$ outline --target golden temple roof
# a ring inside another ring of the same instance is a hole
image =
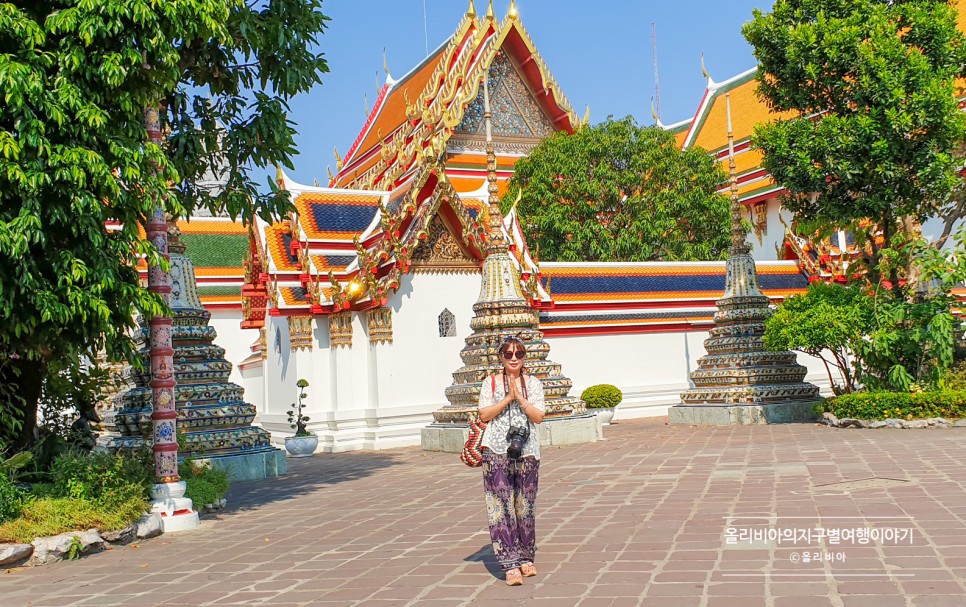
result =
[[[573,131],[580,121],[554,79],[517,15],[510,14],[501,22],[487,18],[480,18],[469,10],[451,37],[425,60],[398,81],[387,81],[359,136],[344,159],[337,158],[339,172],[329,184],[336,187],[359,189],[392,189],[408,177],[425,154],[440,155],[462,119],[465,111],[481,90],[480,83],[499,51],[506,51],[531,89],[534,98],[557,130]]]

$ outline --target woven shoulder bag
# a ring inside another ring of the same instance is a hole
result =
[[[461,461],[468,466],[473,468],[481,466],[483,461],[483,450],[482,443],[484,432],[486,428],[486,422],[481,421],[478,416],[473,416],[470,421],[469,428],[469,435],[460,456]],[[491,375],[491,390],[495,393],[495,377]]]

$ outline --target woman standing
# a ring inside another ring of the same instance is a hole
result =
[[[501,373],[485,378],[481,388],[479,410],[480,419],[488,423],[482,441],[484,486],[491,540],[496,557],[506,576],[506,583],[512,586],[521,585],[524,577],[535,576],[535,511],[540,453],[537,426],[544,419],[544,396],[542,384],[536,377],[524,373],[525,344],[517,337],[507,337],[498,349],[503,368]]]

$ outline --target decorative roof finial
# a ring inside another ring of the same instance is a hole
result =
[[[491,120],[492,116],[488,88],[488,77],[484,73],[483,78],[484,112],[487,168],[489,232],[487,240],[487,254],[494,254],[507,253],[507,243],[503,234],[503,218],[500,208],[496,173],[497,162],[491,129]]]
[[[512,20],[516,20],[518,16],[518,11],[515,4],[515,0],[511,0],[510,6],[508,12],[508,17]]]
[[[276,182],[279,187],[283,187],[284,181],[284,174],[281,166],[277,164],[276,167]]]
[[[734,142],[731,116],[730,93],[725,93],[726,119],[729,165],[730,196],[731,202],[731,229],[732,243],[730,253],[734,255],[747,254],[749,249],[745,243],[745,233],[741,218],[741,208],[734,150]]]
[[[336,163],[337,171],[341,171],[343,164],[343,158],[339,154],[336,146],[333,150]]]
[[[665,126],[661,121],[655,108],[654,99],[652,96],[651,101],[651,111],[652,117],[655,121],[656,126],[663,129]]]
[[[581,126],[586,126],[589,124],[590,118],[590,109],[589,104],[586,104],[585,109],[585,113],[583,118],[581,121]]]
[[[474,0],[470,0],[468,9],[466,15],[467,17],[471,18],[471,19],[476,17],[476,13],[474,4]]]
[[[702,74],[705,79],[711,80],[711,78],[709,74],[706,69],[704,59],[704,54],[702,51],[701,56],[701,64]]]
[[[391,77],[387,62],[387,56],[386,49],[384,46],[383,53],[383,63],[384,71],[387,77]]]
[[[517,195],[517,196],[512,205],[509,213],[507,214],[511,214],[514,213],[519,202],[521,201],[522,197],[522,189],[519,189]]]
[[[492,0],[489,0],[488,9],[487,8],[486,18],[491,21],[495,20],[495,14],[493,8]]]

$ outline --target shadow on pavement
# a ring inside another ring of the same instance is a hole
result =
[[[356,452],[347,453],[320,453],[308,458],[288,458],[288,473],[284,476],[261,480],[236,482],[232,484],[226,497],[228,501],[227,513],[257,508],[267,503],[287,500],[316,490],[323,487],[366,477],[378,470],[388,468],[402,463],[401,456],[388,452]]]
[[[482,562],[489,573],[494,577],[503,580],[504,574],[497,561],[493,553],[491,544],[487,544],[472,554],[463,559],[465,562]]]

